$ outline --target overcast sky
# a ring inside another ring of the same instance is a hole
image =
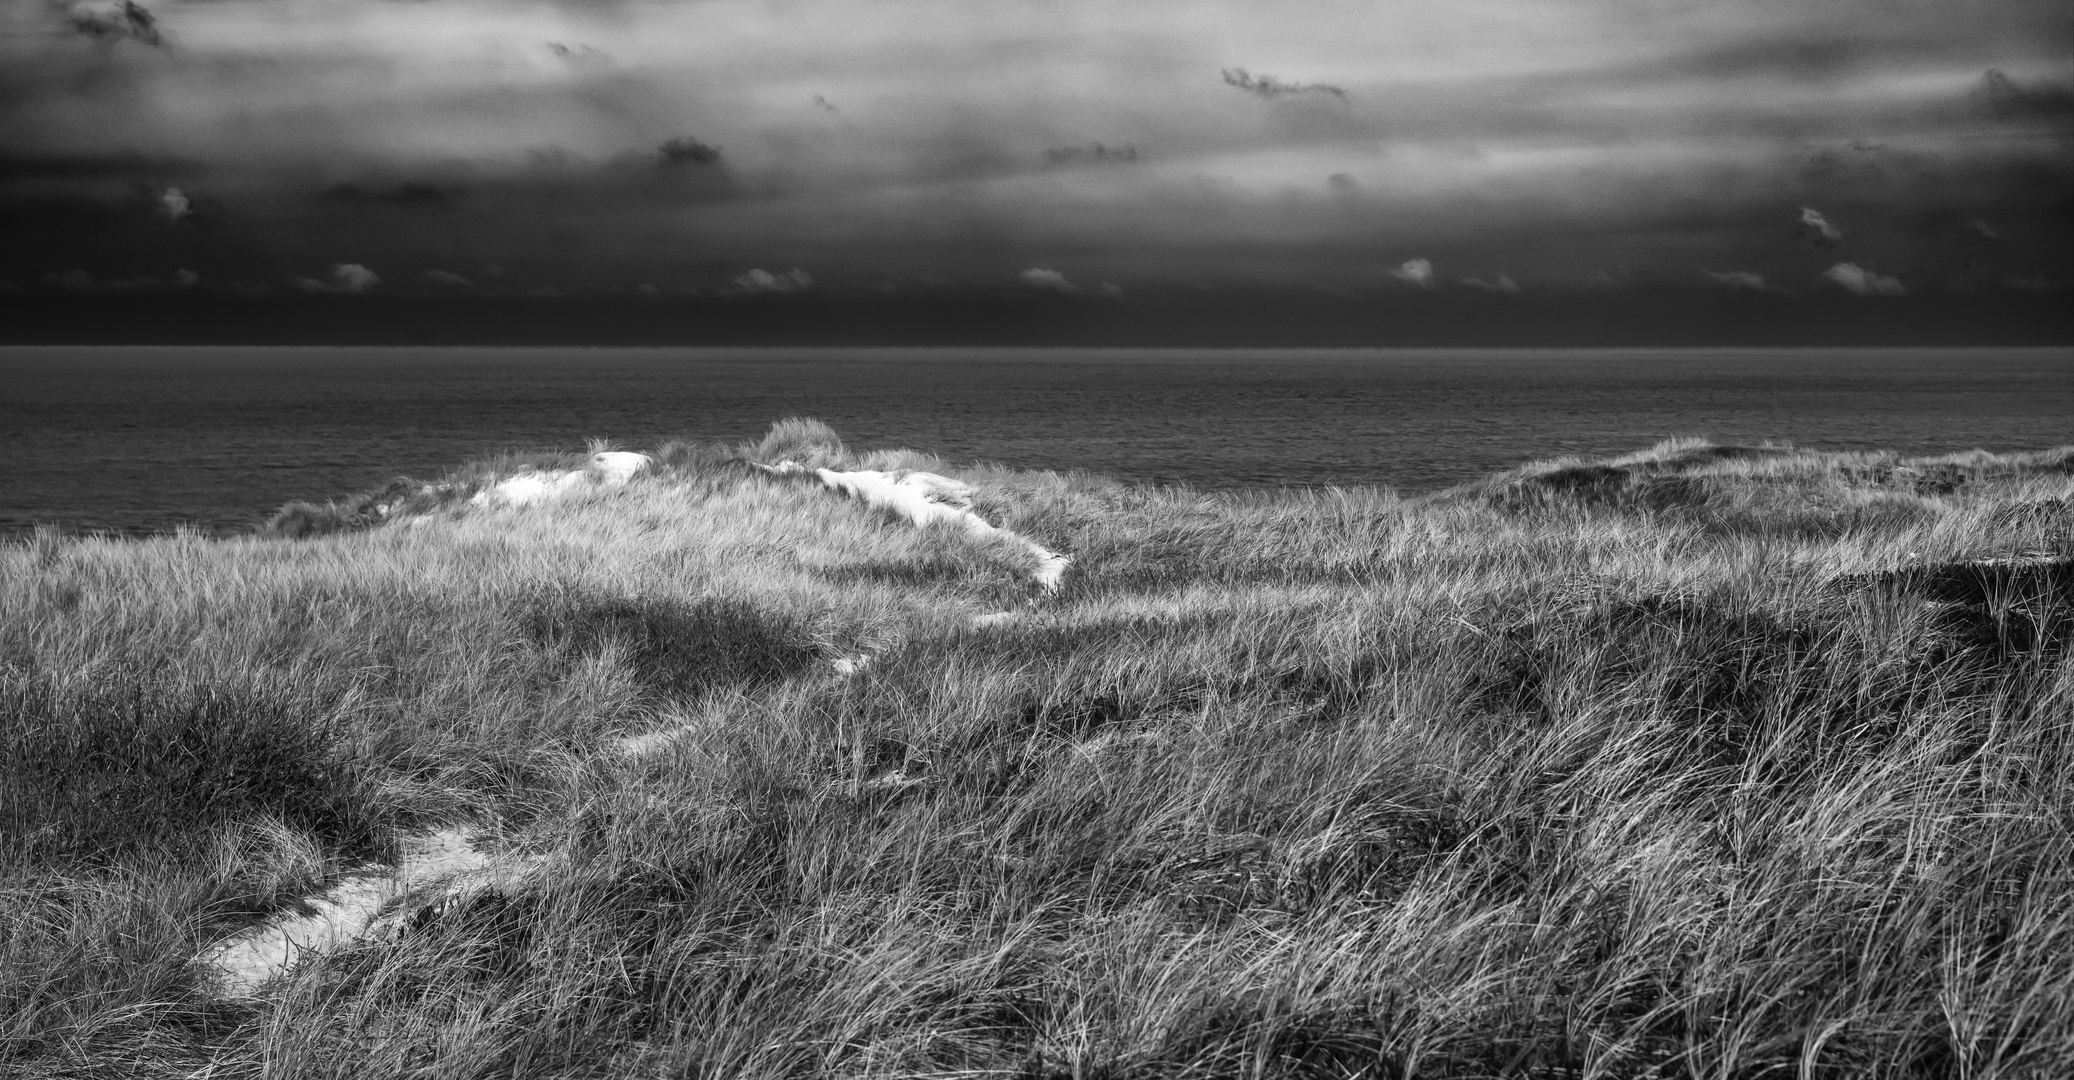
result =
[[[0,20],[0,282],[17,292],[208,289],[251,292],[587,294],[877,293],[990,288],[1125,299],[1166,288],[1311,290],[1357,298],[1478,290],[1495,296],[1651,287],[1814,296],[2063,291],[2074,285],[2074,7],[2065,0],[1366,0],[1031,0],[144,0],[5,0]]]

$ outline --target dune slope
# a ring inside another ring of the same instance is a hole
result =
[[[478,498],[514,477],[581,474],[583,455],[510,456],[334,504],[287,507],[265,536],[123,542],[44,535],[0,554],[0,1072],[110,1076],[1619,1076],[2037,1076],[2074,1055],[2074,449],[1920,459],[1674,442],[1611,461],[1545,461],[1420,499],[1369,489],[1216,495],[944,462],[914,451],[853,452],[819,424],[788,420],[757,446],[664,445],[611,481],[566,481],[546,497]],[[816,470],[941,479],[988,528],[930,524],[803,479]],[[364,926],[227,977],[219,958],[360,892],[378,898]],[[419,873],[429,837],[468,836],[465,875]],[[1038,552],[1071,557],[1051,589]]]

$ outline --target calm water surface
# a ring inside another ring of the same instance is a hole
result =
[[[0,435],[9,469],[0,479],[0,533],[21,534],[38,522],[139,535],[188,523],[216,533],[250,527],[286,500],[343,496],[405,474],[427,479],[472,456],[505,449],[580,449],[590,436],[641,449],[672,437],[748,440],[785,415],[820,417],[857,447],[914,446],[956,461],[991,460],[1024,468],[1087,469],[1131,480],[1219,489],[1265,485],[1386,484],[1410,491],[1437,488],[1538,457],[1624,453],[1672,436],[1921,452],[2033,449],[2074,441],[2074,350],[1950,350],[1515,351],[255,349],[0,348]]]

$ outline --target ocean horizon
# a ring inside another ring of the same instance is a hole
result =
[[[1132,482],[1214,489],[1381,485],[1412,493],[1442,488],[1533,459],[1627,453],[1675,437],[1915,454],[2040,449],[2074,440],[2074,349],[1004,349],[774,348],[680,349],[0,347],[0,424],[14,469],[0,502],[0,534],[24,535],[39,525],[138,537],[187,527],[218,535],[252,529],[286,501],[337,499],[405,475],[428,480],[471,458],[508,450],[579,450],[592,438],[639,450],[673,439],[751,440],[780,418],[805,415],[829,423],[857,448],[913,447],[958,463],[990,461],[1025,469],[1089,470]]]

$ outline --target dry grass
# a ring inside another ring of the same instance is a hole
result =
[[[664,446],[655,475],[546,506],[471,509],[468,495],[534,458],[475,464],[442,481],[284,515],[278,536],[121,542],[43,536],[0,553],[0,1065],[24,1076],[506,1076],[1535,1077],[2050,1076],[2074,1051],[2074,450],[1926,459],[1673,443],[1609,462],[1548,461],[1417,501],[1370,489],[1219,496],[850,451],[821,425],[788,420],[758,447]],[[194,957],[412,831],[465,819],[553,870],[418,920],[410,932],[302,963],[253,1002],[224,1001]],[[1005,553],[954,530],[920,530],[741,463],[805,455],[832,467],[921,468],[971,482],[988,518],[1076,558],[1060,592],[1039,596]],[[631,758],[616,740],[667,728],[683,737]]]

